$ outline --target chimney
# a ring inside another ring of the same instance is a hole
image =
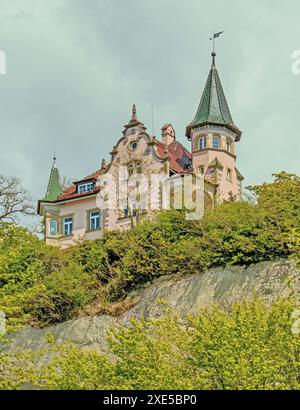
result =
[[[165,124],[162,128],[162,142],[168,146],[169,145],[175,140],[175,131],[172,125],[170,124]]]

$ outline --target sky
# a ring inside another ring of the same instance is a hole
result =
[[[200,100],[211,63],[211,35],[213,31],[225,31],[216,41],[217,67],[234,122],[242,131],[242,138],[237,147],[237,166],[245,178],[245,186],[271,180],[272,173],[283,170],[300,175],[300,133],[298,129],[300,118],[300,75],[292,72],[292,53],[300,48],[300,2],[296,0],[228,0],[224,1],[178,0],[0,0],[0,49],[6,54],[6,74],[0,74],[0,174],[19,177],[36,200],[45,194],[54,151],[61,175],[75,180],[99,169],[102,157],[109,161],[112,148],[121,135],[123,128],[130,118],[132,104],[136,102],[139,118],[152,134],[151,106],[153,105],[155,134],[159,139],[161,127],[166,123],[173,123],[178,140],[189,148],[190,144],[185,135],[185,127],[193,118]]]

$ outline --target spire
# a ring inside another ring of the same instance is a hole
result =
[[[140,127],[147,129],[144,126],[144,124],[138,120],[137,113],[136,105],[134,104],[133,103],[132,110],[132,115],[131,119],[128,124],[124,125],[125,129],[124,132],[129,128],[135,127],[138,126],[142,126]]]
[[[227,126],[240,136],[241,132],[234,124],[227,102],[217,70],[215,60],[216,54],[213,50],[212,55],[212,64],[200,102],[195,116],[191,123],[187,127],[186,134],[189,138],[192,128],[207,123]]]
[[[53,164],[52,166],[46,194],[43,200],[48,201],[54,201],[62,194],[63,190],[60,182],[60,178],[58,169],[56,163],[56,158],[55,153],[53,159]]]
[[[137,105],[133,104],[132,111],[132,120],[130,121],[138,121],[137,116],[136,106]]]

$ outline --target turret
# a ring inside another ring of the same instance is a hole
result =
[[[216,55],[214,51],[212,54],[212,64],[198,108],[194,118],[186,128],[186,136],[191,141],[191,145],[193,169],[195,173],[203,174],[207,180],[212,181],[218,186],[219,196],[219,201],[226,200],[233,196],[239,198],[241,194],[241,186],[242,176],[236,169],[236,150],[235,144],[241,139],[241,132],[233,121],[222,86],[216,67],[215,60]]]
[[[45,197],[41,200],[46,201],[50,201],[48,202],[54,201],[62,194],[63,190],[62,186],[61,185],[59,171],[56,164],[56,158],[54,154],[53,161],[53,162],[50,174],[47,190]]]

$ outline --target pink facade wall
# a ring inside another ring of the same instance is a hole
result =
[[[226,133],[226,129],[221,133],[212,132],[209,128],[204,132],[202,131],[196,131],[192,133],[192,156],[194,172],[199,173],[199,166],[204,166],[205,177],[212,175],[213,170],[208,167],[216,158],[222,166],[224,170],[218,170],[218,179],[217,181],[219,185],[218,191],[218,196],[220,201],[229,199],[229,192],[240,198],[240,193],[241,183],[237,176],[236,170],[235,141],[232,135]],[[220,150],[213,149],[212,141],[213,135],[218,135],[220,138]],[[199,150],[199,139],[206,136],[207,142],[206,150]],[[226,143],[227,139],[231,144],[230,152],[227,152]],[[231,170],[231,180],[229,180],[227,170]]]
[[[45,225],[46,229],[46,243],[57,245],[63,248],[68,247],[77,241],[84,238],[89,239],[97,239],[103,235],[103,227],[102,214],[100,214],[100,229],[95,231],[88,232],[88,212],[97,208],[96,197],[92,197],[60,204],[53,207],[48,205],[46,215]],[[68,216],[72,216],[73,220],[73,235],[67,237],[59,235],[57,237],[50,237],[49,232],[49,221],[54,218],[59,220],[59,229],[62,233],[62,219]]]
[[[118,166],[127,166],[127,162],[142,161],[143,171],[147,178],[152,174],[158,173],[163,171],[165,162],[158,156],[155,144],[151,145],[153,141],[141,126],[138,126],[133,128],[129,128],[124,135],[118,142],[115,148],[115,154],[106,175],[116,178],[118,177]],[[121,209],[110,209],[105,222],[105,226],[110,230],[125,230],[130,229],[131,225],[130,218],[121,218]],[[137,147],[135,151],[131,151],[131,145],[133,142],[137,142]]]

